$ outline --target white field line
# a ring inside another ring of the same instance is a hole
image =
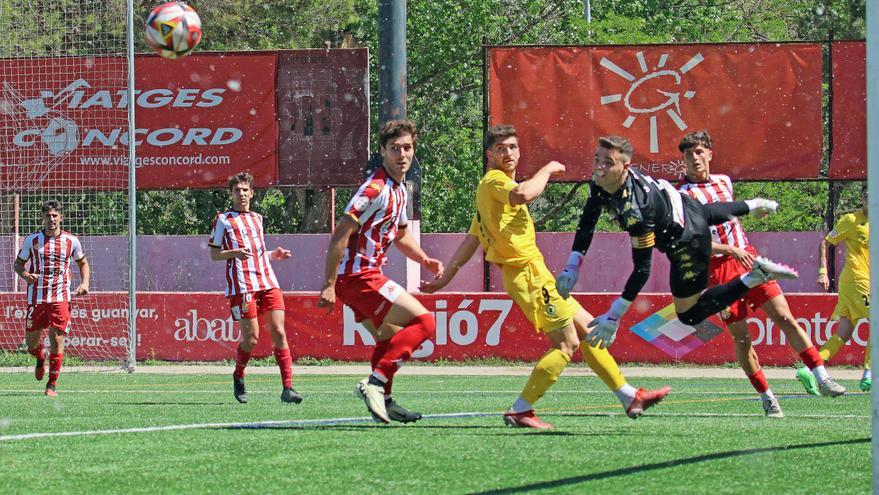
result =
[[[372,423],[372,418],[364,417],[355,418],[335,418],[308,420],[284,420],[230,423],[197,423],[135,428],[31,433],[0,436],[0,442],[8,442],[47,438],[112,435],[135,433],[147,433],[202,429],[270,429],[297,428]],[[665,417],[700,417],[723,418],[748,417],[763,418],[763,414],[707,413],[651,413],[650,416]],[[451,419],[501,416],[502,412],[463,412],[461,413],[435,414],[424,415],[423,419]],[[868,419],[872,416],[862,415],[798,415],[788,417],[794,419]],[[545,416],[623,416],[623,413],[579,412],[545,412]]]
[[[218,389],[204,389],[200,390],[188,388],[134,389],[64,389],[58,391],[60,396],[78,394],[88,395],[93,394],[177,394],[181,393],[202,394],[219,394],[227,392],[224,387],[222,391]],[[407,390],[398,392],[399,395],[415,395],[419,394],[442,395],[516,394],[521,393],[521,389],[499,390]],[[673,390],[670,397],[710,395],[715,396],[740,396],[742,400],[759,400],[759,396],[751,392],[721,391],[683,391]],[[312,396],[328,395],[351,396],[352,392],[345,390],[306,390],[299,390],[305,397]],[[552,390],[551,395],[610,394],[607,389],[596,389],[594,390]],[[11,388],[9,389],[0,389],[0,394],[20,394],[43,395],[43,390],[39,388]],[[778,392],[777,397],[784,399],[809,398],[820,399],[820,397],[809,395],[804,392],[800,393],[788,393]],[[252,390],[248,388],[248,395],[276,395],[277,391],[269,390]],[[869,396],[869,392],[847,392],[844,396]]]

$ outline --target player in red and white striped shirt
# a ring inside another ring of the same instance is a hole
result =
[[[820,384],[824,379],[826,395],[837,396],[846,390],[831,380],[824,366],[823,360],[807,334],[796,321],[777,282],[773,280],[748,290],[745,296],[731,305],[721,316],[733,336],[737,360],[763,401],[764,411],[768,417],[784,417],[777,399],[769,387],[752,344],[746,319],[757,308],[761,308],[784,333],[789,343],[815,375]],[[710,163],[713,157],[711,136],[705,131],[688,133],[680,142],[679,147],[687,167],[687,173],[678,189],[705,204],[726,201],[734,201],[732,184],[728,175],[710,174]],[[749,244],[743,228],[736,217],[726,223],[710,227],[712,235],[712,256],[709,267],[709,284],[713,286],[723,284],[750,271],[757,254],[756,249]]]
[[[249,361],[253,349],[259,339],[259,316],[266,315],[264,319],[272,339],[275,359],[279,367],[283,386],[281,400],[288,403],[300,403],[303,399],[292,387],[292,360],[284,328],[284,308],[283,296],[271,265],[271,260],[286,260],[293,254],[281,246],[270,252],[265,245],[263,216],[250,210],[250,203],[253,196],[253,176],[248,173],[239,173],[229,178],[229,187],[232,200],[232,209],[218,214],[213,221],[211,238],[209,244],[213,261],[226,261],[226,295],[229,300],[232,318],[240,323],[241,334],[233,377],[233,394],[240,403],[247,403],[248,399],[244,382],[245,368]]]
[[[407,257],[418,262],[433,273],[442,274],[442,262],[427,256],[407,231],[405,175],[412,163],[417,135],[414,123],[404,120],[385,123],[380,134],[382,165],[370,175],[350,201],[332,234],[326,260],[326,278],[319,305],[332,309],[337,298],[353,309],[357,321],[363,323],[377,341],[371,360],[373,373],[357,384],[357,391],[376,420],[384,423],[417,421],[422,415],[407,411],[390,398],[393,375],[421,344],[435,333],[435,320],[432,314],[414,297],[382,273],[381,267],[386,261],[386,254],[391,242]]]
[[[45,353],[42,342],[42,332],[48,328],[50,336],[49,377],[45,391],[47,396],[56,396],[56,384],[63,362],[63,337],[69,330],[71,297],[89,294],[90,268],[78,238],[60,229],[63,216],[59,201],[51,200],[42,204],[43,229],[26,237],[13,266],[15,273],[27,282],[27,304],[26,341],[29,353],[36,357],[35,376],[38,381],[45,375]],[[70,262],[72,258],[79,266],[81,282],[71,294],[70,287]],[[29,260],[31,265],[26,269],[25,265]]]

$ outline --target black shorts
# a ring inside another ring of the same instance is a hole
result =
[[[680,237],[676,240],[669,243],[665,251],[670,263],[670,287],[673,297],[683,298],[698,294],[707,288],[709,280],[709,273],[708,269],[711,255],[712,238],[703,205],[694,199],[682,194],[684,206],[684,227]]]

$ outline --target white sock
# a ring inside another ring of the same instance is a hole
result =
[[[533,409],[533,405],[521,397],[520,395],[510,408],[509,412],[520,413],[528,411]]]
[[[767,389],[767,391],[763,393],[760,393],[761,399],[764,401],[769,401],[775,398],[774,393],[770,390],[772,389]]]
[[[862,379],[871,379],[871,370],[869,369],[864,369],[863,372]]]
[[[631,404],[635,398],[637,391],[634,387],[627,383],[624,384],[624,385],[614,392],[615,395],[624,407],[624,408],[628,409]]]
[[[830,377],[824,365],[819,365],[821,366],[817,366],[811,370],[816,379],[819,384]]]

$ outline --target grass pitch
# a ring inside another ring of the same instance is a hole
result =
[[[229,377],[152,375],[140,372],[133,374],[62,374],[55,400],[42,396],[42,385],[26,374],[0,374],[0,486],[4,493],[233,493],[557,493],[632,494],[817,493],[827,489],[837,494],[870,492],[870,396],[857,393],[834,399],[805,396],[795,380],[775,380],[772,384],[787,417],[778,421],[764,418],[761,406],[746,379],[635,379],[635,385],[653,388],[669,383],[674,389],[670,397],[637,421],[628,419],[612,394],[594,377],[563,376],[538,405],[538,414],[557,428],[547,433],[504,427],[499,414],[514,400],[527,377],[456,377],[398,376],[394,397],[405,406],[428,415],[417,424],[380,426],[371,422],[361,401],[351,394],[358,376],[297,376],[294,385],[306,398],[299,406],[279,403],[279,378],[252,374],[247,380],[250,402],[244,406],[233,401]],[[853,392],[857,382],[843,382]]]

